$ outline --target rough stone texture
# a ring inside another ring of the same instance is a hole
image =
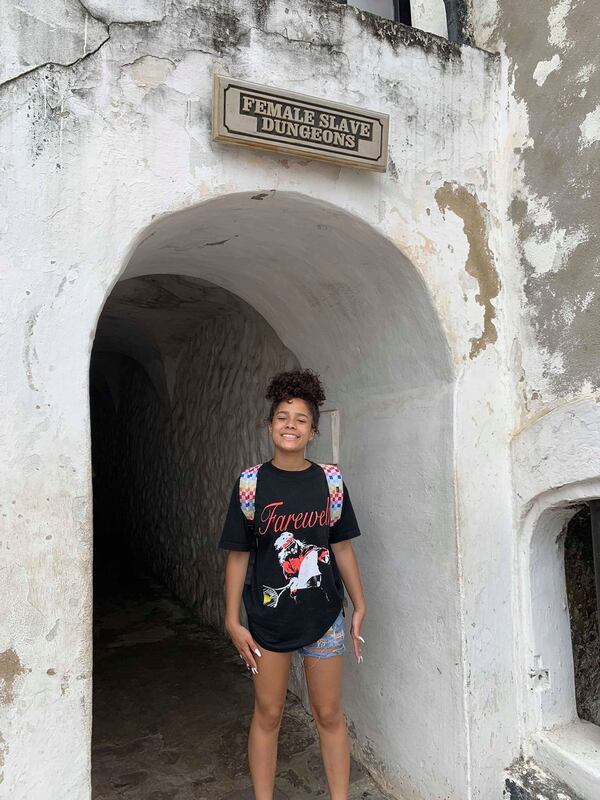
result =
[[[119,537],[128,536],[135,554],[205,623],[222,630],[224,619],[223,582],[225,553],[216,548],[235,477],[243,467],[265,460],[272,454],[264,422],[268,405],[263,395],[269,378],[276,371],[298,366],[297,358],[281,344],[274,332],[250,306],[224,290],[169,276],[154,276],[125,282],[108,302],[98,328],[103,363],[91,362],[96,386],[113,373],[124,356],[123,349],[132,347],[131,324],[151,341],[162,332],[159,349],[167,360],[175,359],[170,398],[161,398],[143,365],[130,358],[113,392],[118,391],[118,408],[110,415],[111,393],[91,400],[105,410],[91,434],[95,458],[96,507],[118,518]],[[116,541],[112,522],[95,534]],[[127,339],[118,338],[128,320]],[[110,346],[115,359],[107,365]]]
[[[598,613],[589,506],[585,506],[570,522],[566,532],[565,543],[565,571],[574,661],[576,698],[579,717],[600,725],[600,644],[598,630]]]
[[[202,624],[154,577],[147,576],[123,549],[97,561],[95,574],[93,767],[92,776],[92,800],[253,800],[247,763],[246,746],[254,694],[248,672],[227,640]],[[275,800],[300,800],[329,797],[314,722],[291,694],[287,701],[280,734]],[[386,800],[389,796],[379,790],[366,771],[353,760],[351,766],[349,800]]]

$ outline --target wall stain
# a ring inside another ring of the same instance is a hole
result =
[[[32,340],[35,326],[40,312],[40,308],[29,315],[27,320],[24,340],[23,359],[28,383],[31,389],[39,392],[39,388],[35,385],[33,378],[33,360],[39,361],[35,345],[32,344]]]
[[[0,703],[7,705],[13,702],[14,696],[13,690],[15,679],[20,675],[30,671],[22,665],[18,655],[14,649],[11,648],[0,653]]]
[[[536,800],[540,798],[561,798],[561,800],[584,800],[564,783],[544,772],[531,761],[520,758],[510,765],[505,782],[503,797],[507,800]]]
[[[212,34],[212,42],[214,50],[220,54],[232,46],[237,46],[242,32],[239,16],[235,13],[231,11],[224,11],[211,14]]]
[[[57,619],[55,623],[51,629],[46,635],[46,637],[45,637],[47,641],[51,641],[55,638],[59,625],[59,619]]]
[[[144,55],[129,63],[122,64],[120,69],[123,73],[128,74],[139,87],[150,89],[156,89],[164,83],[176,66],[175,62],[169,58],[161,58],[150,55]]]
[[[9,749],[7,744],[4,738],[0,732],[0,770],[1,770],[5,763],[5,758],[7,753]],[[0,771],[0,780],[0,784],[2,784],[4,779],[4,775],[3,771]]]
[[[267,18],[269,14],[272,0],[254,0],[254,7],[256,20],[258,25],[262,28],[264,28]]]
[[[445,182],[434,194],[441,212],[450,210],[463,221],[464,230],[469,246],[469,250],[465,266],[465,271],[478,282],[479,290],[475,300],[484,308],[483,330],[480,336],[470,340],[471,346],[469,356],[472,360],[490,344],[497,342],[497,332],[494,322],[496,310],[492,302],[498,295],[501,285],[488,242],[488,233],[485,215],[487,208],[486,203],[480,203],[475,196],[464,187],[450,182]]]

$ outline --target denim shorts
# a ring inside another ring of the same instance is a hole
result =
[[[321,638],[315,642],[299,648],[297,652],[302,656],[307,656],[322,659],[345,654],[346,650],[344,639],[344,620],[343,611],[341,610],[331,626]]]

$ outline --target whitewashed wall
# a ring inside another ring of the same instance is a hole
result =
[[[497,58],[318,0],[296,5],[231,2],[141,6],[139,19],[113,2],[96,3],[96,22],[65,4],[70,15],[61,47],[52,47],[34,19],[22,48],[31,70],[2,86],[1,138],[9,145],[4,165],[2,261],[7,265],[8,330],[4,342],[9,390],[6,477],[9,578],[2,586],[2,659],[12,691],[3,708],[4,785],[12,798],[88,800],[91,681],[91,499],[88,370],[96,323],[111,289],[120,278],[169,272],[202,278],[232,291],[254,307],[301,362],[327,374],[332,403],[342,411],[341,459],[366,535],[357,545],[371,607],[366,630],[368,660],[346,671],[347,704],[356,752],[383,782],[409,800],[491,798],[501,793],[504,767],[517,755],[519,746],[514,691],[510,576],[513,553],[507,442],[512,418],[502,267],[502,235],[497,209],[502,206],[505,178],[497,148],[502,89]],[[215,145],[210,140],[211,73],[216,66],[235,76],[384,111],[391,115],[390,166],[385,176]],[[49,57],[65,66],[43,65]]]
[[[475,40],[479,46],[501,51],[507,94],[508,122],[505,134],[510,201],[505,212],[512,225],[504,230],[510,287],[507,310],[512,319],[514,342],[511,353],[518,404],[512,439],[515,516],[519,546],[514,591],[518,632],[516,661],[524,758],[535,757],[564,782],[561,791],[573,791],[586,800],[600,797],[600,727],[579,722],[575,705],[572,652],[565,587],[562,528],[581,502],[600,496],[600,462],[597,445],[600,426],[598,338],[598,208],[600,189],[598,175],[600,62],[597,45],[600,21],[595,0],[535,0],[525,6],[517,0],[476,0],[472,5]],[[540,663],[548,675],[534,691],[530,676]],[[552,784],[542,779],[529,790],[551,796]]]

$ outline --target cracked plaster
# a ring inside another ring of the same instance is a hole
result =
[[[91,505],[87,403],[87,366],[95,324],[105,299],[139,243],[137,273],[189,270],[240,294],[284,336],[292,314],[282,314],[273,286],[292,250],[302,287],[296,345],[303,359],[324,367],[350,423],[343,431],[343,453],[372,537],[383,544],[390,581],[402,570],[401,593],[429,587],[418,604],[407,598],[389,613],[400,614],[404,640],[372,636],[373,663],[384,665],[393,646],[401,665],[381,687],[351,672],[356,749],[402,791],[462,798],[471,780],[485,796],[517,749],[512,701],[510,608],[480,604],[480,593],[502,597],[512,556],[506,531],[508,508],[503,356],[506,331],[497,323],[498,340],[470,360],[471,338],[483,312],[472,291],[464,300],[470,244],[462,220],[439,211],[434,192],[447,182],[468,188],[495,215],[499,58],[319,0],[292,7],[282,2],[171,3],[163,20],[118,22],[104,6],[110,37],[94,54],[79,58],[73,66],[43,65],[0,88],[11,109],[2,130],[16,142],[4,185],[12,191],[6,218],[27,219],[27,229],[11,224],[1,244],[15,294],[7,316],[17,344],[8,355],[11,398],[7,487],[11,495],[12,559],[23,566],[11,571],[7,619],[23,659],[36,668],[21,680],[22,712],[5,737],[11,748],[6,773],[12,790],[31,746],[42,754],[18,788],[33,800],[41,773],[50,793],[68,779],[85,798],[90,700],[89,678],[76,682],[72,675],[89,675]],[[219,147],[210,141],[210,77],[215,66],[250,79],[388,111],[392,116],[390,172],[385,176],[363,175],[331,165]],[[389,450],[378,506],[374,511],[361,493]],[[167,256],[149,246],[166,220],[182,236]],[[150,374],[165,403],[172,401],[172,372]],[[400,515],[415,546],[389,539]],[[366,561],[365,575],[377,593],[383,567]],[[41,713],[57,735],[44,742],[35,725]],[[383,594],[374,605],[374,631],[387,602],[400,602]],[[401,352],[396,337],[412,313],[416,314]],[[481,530],[494,559],[481,564]],[[305,256],[316,246],[329,247],[330,259]],[[436,710],[453,686],[447,712],[441,721]],[[259,267],[251,279],[241,268],[251,257]],[[406,505],[392,513],[401,480]],[[13,191],[26,172],[33,191]],[[253,226],[246,225],[254,206],[265,210]],[[479,636],[492,637],[497,647],[480,649]],[[461,480],[436,477],[451,465]],[[231,229],[245,225],[246,240],[235,239]],[[301,325],[321,308],[320,324]],[[62,620],[52,641],[45,638],[57,619]],[[485,508],[469,499],[488,493]],[[165,81],[156,83],[156,67],[165,68]],[[293,234],[300,216],[306,235]],[[441,606],[425,613],[423,603]]]
[[[4,26],[2,56],[0,67],[0,85],[51,63],[72,66],[99,49],[109,38],[107,26],[91,15],[79,0],[66,0],[54,9],[48,8],[47,4],[38,0],[23,2],[8,0],[3,9],[2,25]]]

